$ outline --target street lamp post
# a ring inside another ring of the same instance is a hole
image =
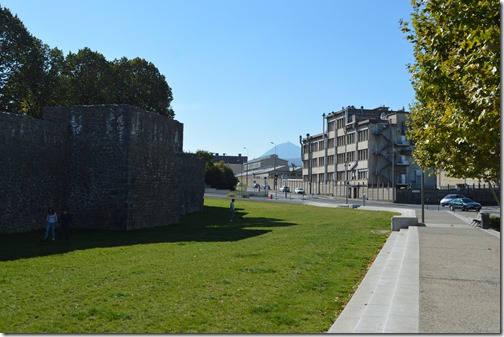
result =
[[[309,194],[312,195],[312,153],[311,144],[310,135],[308,132],[306,135],[308,146],[308,172],[309,190]]]
[[[324,184],[327,184],[327,176],[328,166],[327,168],[328,160],[328,150],[327,146],[328,138],[328,133],[326,135],[326,131],[325,127],[326,123],[326,114],[324,113],[322,114],[323,126],[323,130],[324,158]],[[329,132],[329,130],[327,130],[327,132]],[[319,185],[320,187],[320,183],[319,181]],[[320,194],[320,189],[319,192]]]
[[[246,192],[248,189],[248,161],[249,151],[247,147],[245,147],[243,148],[247,151],[247,155],[246,170]]]
[[[276,148],[276,143],[272,142],[270,143],[275,146],[275,150],[274,165],[274,184],[275,194],[275,198],[277,198],[277,189],[276,182],[277,184],[276,169],[276,159],[277,155]]]
[[[392,189],[393,195],[392,197],[394,204],[396,200],[396,193],[395,172],[395,140],[394,133],[392,129],[392,124],[391,119],[388,119],[389,124],[390,138],[392,145],[392,170],[391,175],[392,185]]]

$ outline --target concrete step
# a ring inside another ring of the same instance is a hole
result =
[[[333,333],[417,333],[419,320],[419,250],[418,231],[417,227],[412,226],[407,229],[392,232],[370,269],[347,305],[328,332]]]

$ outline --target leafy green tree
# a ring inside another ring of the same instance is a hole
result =
[[[146,110],[173,118],[174,114],[171,104],[173,97],[171,89],[168,85],[165,78],[153,64],[139,58],[129,60],[125,58],[111,62],[107,61],[103,55],[88,48],[81,49],[76,53],[69,53],[65,58],[58,48],[51,49],[29,33],[17,16],[13,16],[9,10],[0,6],[0,110],[28,114],[40,118],[42,107],[50,105],[75,105],[124,103],[134,105]]]
[[[174,114],[171,104],[173,98],[171,89],[168,85],[165,78],[153,64],[141,58],[137,58],[130,60],[126,58],[122,58],[113,62],[113,66],[116,78],[115,79],[114,92],[117,101],[137,106],[147,111],[155,112],[173,118]]]
[[[204,161],[205,165],[205,170],[209,168],[211,166],[213,166],[212,159],[213,161],[214,156],[212,153],[204,150],[197,150],[196,153],[197,156]]]
[[[220,184],[217,188],[233,190],[235,190],[237,184],[239,180],[235,177],[234,173],[231,168],[224,163],[224,161],[221,161],[214,164],[214,165],[220,172]]]
[[[44,64],[43,45],[41,41],[33,37],[26,29],[17,16],[13,16],[9,10],[0,6],[0,109],[4,111],[12,111],[36,114],[40,111],[39,107],[41,102],[42,83],[44,75]]]
[[[65,59],[65,67],[63,75],[63,82],[67,89],[66,95],[63,105],[85,105],[98,104],[121,103],[115,101],[112,92],[114,78],[114,74],[111,63],[107,61],[103,55],[97,52],[91,51],[88,47],[80,50],[75,54],[70,52]]]
[[[199,150],[195,152],[205,163],[205,183],[214,188],[234,190],[238,182],[238,180],[235,176],[231,168],[222,161],[217,163],[213,163],[214,154],[203,150]]]
[[[419,165],[425,169],[432,167],[446,171],[450,176],[461,178],[476,178],[500,184],[500,3],[494,0],[428,0],[412,0],[413,11],[410,22],[401,22],[401,29],[414,46],[415,63],[409,66],[416,100],[410,108],[411,119],[407,136],[415,142],[414,156]]]
[[[0,6],[0,75],[0,88],[3,88],[9,81],[12,76],[20,71],[23,65],[27,63],[29,50],[33,49],[34,39],[28,32],[19,18],[15,16],[6,8]]]
[[[45,106],[64,105],[66,98],[66,88],[63,79],[63,75],[65,68],[65,58],[62,51],[57,48],[51,48],[45,44],[43,47],[44,62],[43,89],[41,94],[42,98],[42,102],[41,107]]]

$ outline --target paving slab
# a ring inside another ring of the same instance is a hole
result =
[[[419,333],[501,333],[501,319],[500,239],[484,230],[466,225],[466,227],[458,226],[448,227],[434,226],[430,227],[428,225],[419,229],[420,259],[420,310]]]
[[[424,210],[424,222],[417,227],[411,227],[392,233],[354,295],[328,332],[334,333],[502,333],[501,323],[500,232],[471,227],[471,215],[454,213],[444,209]],[[421,220],[421,211],[416,211],[417,217]]]

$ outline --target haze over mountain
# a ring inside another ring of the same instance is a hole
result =
[[[278,144],[276,146],[276,154],[278,155],[279,159],[283,159],[289,161],[289,163],[295,163],[296,167],[300,167],[302,162],[301,159],[301,147],[290,142]],[[275,154],[275,146],[274,146],[261,156],[267,156]]]

